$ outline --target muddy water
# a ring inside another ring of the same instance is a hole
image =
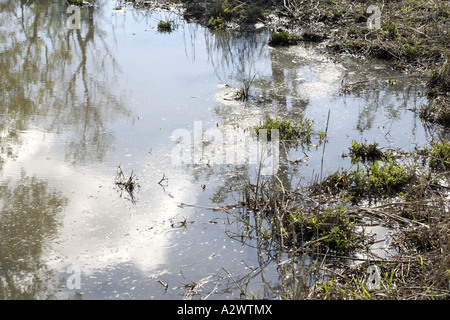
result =
[[[267,113],[297,119],[302,115],[314,120],[315,131],[324,130],[329,111],[328,141],[323,159],[324,173],[351,164],[341,154],[347,151],[352,139],[376,141],[383,147],[400,147],[408,150],[426,143],[427,136],[420,122],[410,110],[422,104],[420,79],[392,73],[381,65],[367,63],[351,58],[330,59],[321,49],[303,45],[286,48],[272,48],[267,45],[268,33],[264,30],[249,32],[211,32],[197,25],[183,22],[175,13],[134,10],[129,6],[115,11],[116,1],[97,1],[92,9],[82,9],[80,29],[68,29],[66,22],[70,15],[60,1],[1,1],[0,6],[0,116],[0,298],[5,299],[126,299],[239,298],[240,288],[275,295],[280,282],[275,263],[254,242],[243,244],[230,236],[238,227],[225,213],[208,209],[232,203],[239,197],[239,182],[255,176],[256,164],[224,157],[216,164],[208,162],[211,158],[194,152],[198,132],[219,132],[224,139],[262,121]],[[280,153],[279,176],[293,185],[315,179],[321,168],[322,148]],[[114,184],[119,165],[127,177],[133,172],[140,187],[135,189],[134,198]],[[248,79],[253,79],[249,102],[236,101],[231,98],[233,88],[238,88]],[[178,27],[171,33],[157,33],[158,20],[173,19]],[[193,157],[182,163],[174,162],[175,149]],[[343,94],[339,91],[342,83],[354,85],[351,93]],[[180,144],[180,132],[189,137]],[[209,141],[200,141],[199,146],[207,147]],[[224,147],[223,153],[235,152]]]

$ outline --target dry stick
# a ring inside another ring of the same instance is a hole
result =
[[[244,288],[239,285],[235,280],[232,274],[227,270],[223,267],[221,267],[231,278],[235,284],[240,290],[242,294],[246,295]]]
[[[212,291],[207,294],[206,296],[201,299],[201,300],[205,300],[209,298],[216,290],[217,289],[219,284],[217,282],[216,284]]]
[[[326,127],[325,132],[325,136],[323,148],[321,158],[321,162],[320,177],[319,181],[322,183],[323,165],[325,150],[326,143],[327,139],[327,135],[329,122],[330,113],[330,109],[329,109],[327,117]],[[322,204],[322,193],[320,193],[319,198],[319,211]],[[317,239],[318,237],[318,228],[317,230]]]
[[[191,204],[180,202],[179,206],[182,207],[192,207],[210,210],[215,211],[222,211],[230,214],[228,210],[228,209],[232,208],[241,207],[238,205],[229,205],[221,207],[213,207],[203,206]]]
[[[428,229],[430,229],[431,228],[427,225],[423,223],[409,219],[392,214],[383,211],[377,210],[372,209],[374,208],[358,208],[357,210],[359,211],[363,211],[376,215],[380,214],[386,216],[395,220],[401,222],[408,224],[410,224],[415,223],[425,227]]]
[[[163,178],[162,176],[161,180],[157,183],[161,185],[162,182],[168,179],[166,178],[165,177],[165,173],[163,173]]]
[[[324,146],[323,147],[321,159],[321,166],[320,179],[321,183],[322,181],[323,163],[325,150],[327,134],[329,121],[330,113],[330,109],[328,112],[326,127],[325,134]]]
[[[379,205],[371,207],[370,209],[377,209],[386,207],[390,206],[401,205],[405,205],[419,203],[425,203],[432,202],[432,200],[417,200],[415,201],[395,202],[392,202]]]

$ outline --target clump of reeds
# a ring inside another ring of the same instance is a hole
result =
[[[449,94],[450,90],[450,66],[447,62],[439,66],[434,66],[430,73],[430,77],[427,83],[427,95],[433,97],[440,95],[445,95]]]
[[[252,82],[254,81],[255,75],[250,79],[244,79],[243,81],[243,85],[237,90],[236,94],[236,98],[237,100],[246,101],[248,100],[250,96],[249,93]]]

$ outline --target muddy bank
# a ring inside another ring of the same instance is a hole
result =
[[[179,0],[173,1],[159,1],[131,1],[137,5],[169,10],[173,9],[182,10],[185,19],[195,21],[212,29],[235,28],[251,29],[268,26],[273,32],[287,32],[300,35],[305,34],[304,41],[325,41],[330,51],[341,53],[350,53],[385,60],[396,68],[412,69],[411,71],[431,70],[432,65],[443,63],[448,60],[449,50],[448,45],[449,31],[450,1],[429,2],[408,0],[383,3],[369,3],[365,1],[319,1],[314,3],[301,1],[275,1],[259,0],[242,2],[234,0],[196,1]]]

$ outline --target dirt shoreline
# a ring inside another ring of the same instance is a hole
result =
[[[443,0],[436,3],[417,0],[403,0],[388,2],[351,1],[347,0],[337,2],[332,0],[312,2],[298,1],[302,5],[296,5],[294,1],[278,1],[256,0],[243,2],[236,0],[195,1],[185,0],[163,1],[134,1],[135,5],[170,10],[182,10],[185,19],[197,22],[212,29],[239,28],[247,30],[262,27],[268,28],[275,32],[286,32],[299,35],[307,34],[312,36],[305,37],[304,41],[326,41],[331,52],[342,53],[346,52],[387,61],[395,68],[405,69],[430,70],[432,65],[446,62],[450,53],[449,38],[450,1]]]

